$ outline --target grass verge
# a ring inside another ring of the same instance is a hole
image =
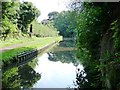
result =
[[[11,61],[8,61],[17,55],[22,52],[31,50],[44,47],[46,45],[51,43],[55,41],[59,41],[62,40],[62,37],[46,37],[44,38],[34,38],[34,42],[32,41],[34,43],[28,44],[30,45],[25,45],[21,47],[9,50],[2,53],[0,53],[0,57],[1,55],[2,57],[0,60],[0,61],[9,62]],[[31,40],[33,40],[32,38]]]
[[[34,41],[42,39],[45,39],[43,38],[38,38],[34,36],[31,38],[30,38],[26,36],[26,37],[12,38],[9,39],[9,38],[4,41],[2,40],[0,40],[0,48],[3,48],[11,45],[18,44],[26,42]]]

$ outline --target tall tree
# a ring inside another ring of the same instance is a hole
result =
[[[119,56],[120,49],[119,49],[118,45],[120,45],[119,41],[120,41],[118,34],[120,31],[119,27],[119,23],[120,17],[119,19],[120,14],[119,11],[120,7],[120,3],[115,3],[117,2],[112,3],[104,2],[106,3],[100,2],[102,3],[90,2],[78,2],[74,0],[75,1],[71,4],[73,8],[72,7],[72,11],[76,12],[76,16],[75,20],[77,21],[76,24],[75,31],[76,29],[76,37],[77,43],[76,43],[78,50],[77,56],[83,64],[85,68],[86,78],[88,80],[87,84],[86,81],[85,80],[84,84],[80,77],[78,79],[81,83],[79,83],[81,88],[82,83],[83,85],[83,88],[86,88],[86,84],[88,87],[88,88],[92,87],[93,88],[98,88],[100,87],[109,89],[113,90],[112,89],[120,86],[119,85],[120,78],[117,77],[117,80],[116,78],[119,74],[117,71],[118,67],[115,68],[114,64],[115,62],[117,66],[119,63],[119,59],[113,56]],[[115,55],[115,51],[117,52]],[[114,57],[115,59],[112,58]],[[101,73],[100,71],[101,69]]]
[[[56,11],[52,12],[51,11],[48,15],[49,20],[52,20],[56,19],[59,13]]]
[[[27,31],[28,25],[35,19],[40,15],[40,11],[34,6],[33,5],[31,2],[24,2],[20,4],[20,8],[18,20],[18,26],[21,31],[22,29],[22,32],[26,33]]]
[[[59,31],[59,34],[65,37],[72,37],[74,32],[73,33],[74,29],[71,24],[71,17],[70,16],[71,12],[69,11],[64,11],[60,13],[56,16],[58,17],[54,19],[53,22],[54,27]]]

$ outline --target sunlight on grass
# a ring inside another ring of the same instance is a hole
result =
[[[13,58],[13,57],[22,52],[35,49],[39,48],[43,48],[42,47],[49,44],[53,42],[62,40],[62,37],[48,37],[44,38],[35,38],[35,41],[32,43],[28,45],[25,45],[22,47],[17,48],[6,51],[2,53],[0,53],[0,56],[2,56],[1,60],[8,61],[9,61],[9,59]]]

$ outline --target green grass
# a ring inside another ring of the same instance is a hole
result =
[[[50,26],[44,25],[41,24],[36,21],[34,21],[32,22],[33,28],[33,33],[42,37],[42,36],[45,37],[53,37],[58,35],[58,31],[54,28]]]
[[[33,36],[32,38],[24,37],[14,38],[10,38],[9,40],[9,38],[4,41],[2,40],[0,40],[0,48],[3,48],[11,45],[18,44],[26,42],[35,41],[37,38]]]
[[[22,52],[35,49],[39,48],[43,48],[42,47],[55,41],[59,41],[62,40],[62,37],[47,37],[43,38],[34,38],[34,42],[28,45],[25,45],[22,47],[17,48],[6,51],[2,53],[0,53],[0,56],[2,56],[1,60],[5,62],[11,62],[9,60],[18,54]]]

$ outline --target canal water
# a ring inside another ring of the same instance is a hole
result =
[[[76,53],[74,46],[73,40],[65,40],[53,46],[48,51],[43,53],[42,55],[38,55],[38,57],[33,59],[33,60],[22,65],[16,66],[11,67],[4,70],[3,71],[3,88],[23,88],[73,88],[74,86],[74,82],[76,78],[76,72],[77,68],[81,68],[79,69],[83,70],[83,66],[80,63],[75,56],[75,51]]]

